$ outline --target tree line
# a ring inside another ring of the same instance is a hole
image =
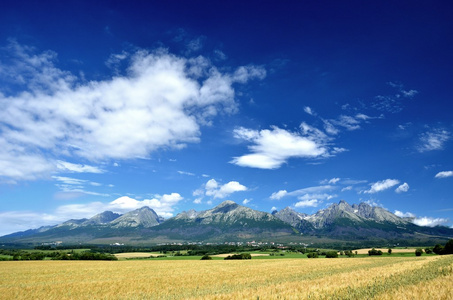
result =
[[[106,253],[102,253],[90,251],[77,252],[73,251],[37,251],[15,250],[0,249],[0,255],[4,255],[0,259],[1,260],[12,260],[16,261],[31,260],[42,260],[46,259],[55,260],[118,260],[114,255]]]

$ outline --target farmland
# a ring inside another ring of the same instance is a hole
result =
[[[8,261],[0,262],[0,299],[239,299],[312,298],[317,299],[330,298],[353,299],[373,298],[382,299],[448,299],[453,293],[453,255],[444,256],[399,257],[370,257],[327,259],[256,259],[235,261],[215,260],[210,261],[190,260],[131,260],[109,261]]]

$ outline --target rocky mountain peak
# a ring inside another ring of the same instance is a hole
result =
[[[305,219],[308,215],[303,213],[297,212],[290,207],[287,207],[277,212],[273,213],[273,215],[282,221],[294,227],[299,228]]]
[[[121,216],[120,214],[112,212],[113,211],[105,211],[101,213],[96,215],[84,222],[83,221],[83,225],[97,225],[106,224],[116,219]]]
[[[117,218],[109,223],[114,227],[136,227],[140,226],[147,227],[151,227],[159,225],[162,221],[161,222],[162,218],[157,215],[154,210],[146,206],[127,213]]]
[[[239,205],[232,201],[228,200],[221,203],[213,209],[212,213],[227,213],[239,207]]]
[[[178,214],[175,218],[176,219],[195,219],[200,213],[194,210],[195,209],[191,209],[187,211],[184,211]]]

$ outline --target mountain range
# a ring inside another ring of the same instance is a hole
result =
[[[453,229],[446,227],[424,227],[413,224],[411,219],[399,217],[383,208],[369,205],[365,203],[350,205],[343,200],[311,215],[300,213],[289,207],[271,214],[251,209],[231,201],[225,201],[212,209],[198,212],[194,210],[185,211],[172,218],[165,220],[149,207],[144,207],[121,215],[107,210],[89,219],[73,219],[54,226],[41,227],[0,237],[0,243],[26,243],[30,244],[49,243],[58,241],[69,244],[79,243],[86,244],[109,244],[113,243],[138,244],[148,244],[182,242],[196,242],[213,243],[261,241],[266,242],[323,244],[334,243],[364,244],[381,243],[425,244],[442,242],[453,237]]]

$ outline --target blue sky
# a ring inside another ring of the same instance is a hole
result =
[[[411,216],[418,225],[453,225],[453,113],[452,101],[453,37],[452,4],[448,2],[381,1],[377,3],[358,1],[289,1],[284,4],[270,1],[134,1],[130,2],[112,1],[4,1],[0,15],[0,234],[55,224],[71,218],[90,217],[105,210],[124,212],[147,205],[166,218],[188,209],[206,210],[227,199],[266,212],[289,206],[300,212],[312,213],[342,199],[352,204],[363,202],[381,206],[401,216]]]

